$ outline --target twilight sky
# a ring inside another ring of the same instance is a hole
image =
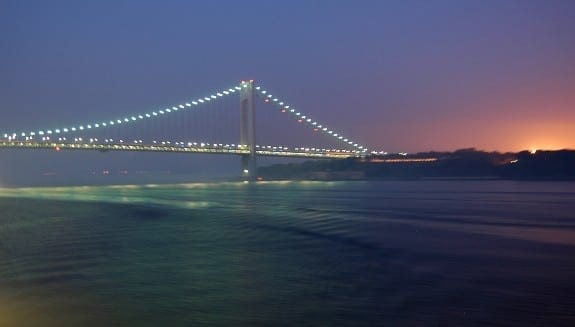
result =
[[[465,147],[502,151],[538,148],[575,148],[575,0],[392,1],[316,1],[302,0],[280,1],[59,1],[3,0],[0,6],[0,130],[62,125],[156,109],[227,87],[245,78],[252,78],[317,119],[376,150],[401,151],[452,150]]]

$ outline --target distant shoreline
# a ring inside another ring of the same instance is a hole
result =
[[[259,175],[265,180],[324,180],[329,181],[344,180],[476,180],[575,181],[575,150],[569,150],[505,153],[478,151],[474,149],[464,149],[451,152],[427,152],[410,155],[404,154],[374,155],[363,157],[324,161],[308,161],[298,164],[281,164],[263,167],[258,170]]]

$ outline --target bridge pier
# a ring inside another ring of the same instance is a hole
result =
[[[255,107],[254,84],[253,80],[248,81],[242,81],[240,85],[240,145],[249,149],[249,154],[242,155],[241,160],[242,176],[247,180],[253,181],[257,180],[256,150],[255,133]]]

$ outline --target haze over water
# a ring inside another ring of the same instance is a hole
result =
[[[202,183],[172,185],[12,188],[0,189],[0,326],[56,326],[325,325],[430,325],[569,326],[574,324],[575,280],[575,183],[482,181],[417,181],[409,182],[324,182]]]

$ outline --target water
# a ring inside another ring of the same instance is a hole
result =
[[[252,185],[240,183],[0,189],[0,326],[158,326],[247,325],[365,325],[458,326],[463,325],[524,326],[575,326],[575,183],[432,181],[426,182],[274,182]]]

